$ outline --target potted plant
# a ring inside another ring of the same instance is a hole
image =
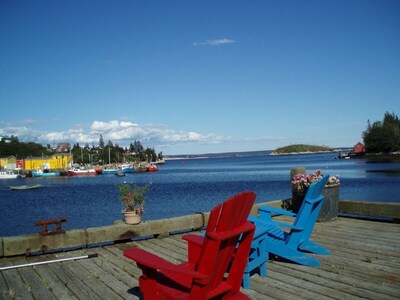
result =
[[[311,184],[323,177],[322,173],[318,169],[316,172],[307,174],[301,173],[293,176],[291,182],[292,198],[288,205],[287,209],[294,211],[296,214],[299,210],[308,188]]]
[[[322,192],[325,198],[318,217],[317,221],[322,222],[333,221],[337,218],[339,210],[339,201],[340,181],[339,176],[330,176]]]
[[[123,206],[123,212],[126,225],[127,224],[139,224],[141,221],[141,217],[144,211],[144,205],[145,201],[144,198],[144,194],[148,191],[149,187],[148,185],[142,186],[136,185],[132,185],[128,183],[123,184],[118,186],[120,200]]]
[[[324,222],[333,220],[337,218],[338,212],[339,189],[340,185],[340,181],[339,176],[330,176],[324,189],[323,194],[325,198],[318,218],[318,221]],[[324,176],[324,174],[319,170],[315,170],[317,171],[307,174],[298,174],[294,175],[291,182],[292,186],[292,200],[291,207],[294,212],[298,212],[305,195],[309,186]]]

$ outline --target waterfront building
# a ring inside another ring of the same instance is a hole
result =
[[[5,157],[0,157],[0,169],[5,169],[12,170],[16,169],[16,157],[14,156],[9,156]]]
[[[35,171],[38,169],[67,169],[72,167],[73,162],[73,158],[72,154],[68,153],[62,154],[55,154],[51,156],[33,157],[24,158],[22,168],[26,171]]]

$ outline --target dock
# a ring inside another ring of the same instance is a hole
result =
[[[319,268],[307,267],[276,259],[269,260],[267,268],[268,272],[267,277],[263,278],[256,274],[251,277],[251,288],[241,290],[253,299],[400,299],[400,225],[394,222],[370,220],[360,218],[340,217],[333,222],[317,223],[311,239],[331,250],[331,255],[312,255],[322,263]],[[123,250],[133,247],[140,247],[175,263],[186,261],[187,249],[186,243],[182,238],[182,232],[132,241],[121,241],[111,244],[68,251],[31,256],[4,256],[0,258],[0,267],[15,266],[58,259],[79,257],[83,255],[96,254],[95,257],[9,269],[0,271],[0,299],[140,299],[140,292],[137,279],[141,274],[141,270],[137,268],[136,263],[123,257]],[[191,232],[200,234],[202,229]]]

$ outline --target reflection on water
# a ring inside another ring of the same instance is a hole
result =
[[[0,180],[0,236],[5,236],[36,232],[40,230],[32,225],[39,219],[46,219],[65,216],[69,218],[63,228],[69,229],[108,225],[113,224],[115,220],[121,220],[121,206],[118,199],[117,185],[125,181],[140,184],[152,183],[146,198],[144,220],[158,219],[190,214],[200,211],[208,211],[216,204],[236,193],[246,190],[253,190],[257,195],[257,202],[287,198],[291,196],[290,185],[290,169],[297,167],[306,167],[308,173],[320,168],[323,173],[340,176],[341,182],[340,198],[348,200],[380,201],[387,202],[400,202],[400,163],[376,162],[370,163],[363,159],[335,159],[336,154],[317,154],[319,155],[287,156],[260,156],[183,160],[169,161],[160,167],[160,172],[127,174],[124,178],[111,175],[81,177],[25,178],[10,180]],[[41,183],[43,188],[37,190],[13,191],[9,189],[9,185],[36,184]]]
[[[385,169],[381,170],[368,170],[365,172],[370,173],[380,173],[391,176],[400,176],[400,169]]]

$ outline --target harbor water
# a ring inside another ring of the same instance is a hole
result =
[[[207,211],[218,203],[239,192],[246,190],[254,191],[257,195],[256,203],[276,200],[290,197],[290,169],[298,167],[305,167],[308,173],[320,169],[324,174],[339,175],[341,180],[340,199],[382,202],[400,202],[400,163],[362,159],[336,159],[337,153],[279,156],[243,156],[212,158],[170,160],[160,167],[159,172],[126,174],[125,178],[111,175],[34,178],[24,178],[0,180],[0,237],[35,233],[40,231],[40,227],[34,227],[36,220],[67,217],[68,221],[63,224],[63,229],[74,229],[110,225],[122,218],[117,186],[125,182],[151,185],[146,195],[143,220],[161,219]],[[10,186],[41,184],[42,188],[33,190],[10,190]]]

